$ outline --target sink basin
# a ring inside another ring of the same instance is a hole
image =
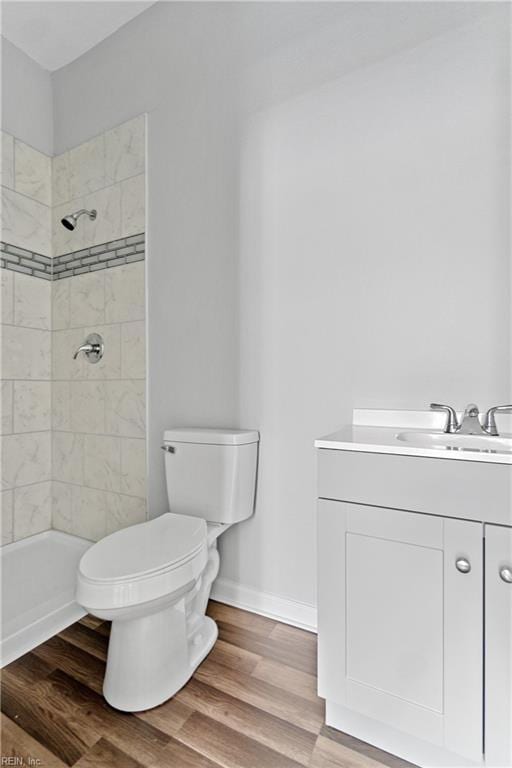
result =
[[[408,431],[396,434],[396,439],[420,447],[450,450],[475,451],[489,453],[507,453],[512,452],[512,439],[504,437],[493,437],[482,435],[448,434],[441,432],[430,432]]]

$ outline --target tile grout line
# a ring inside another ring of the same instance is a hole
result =
[[[74,147],[58,155],[48,155],[14,136],[5,131],[1,131],[5,134],[12,136],[13,140],[12,164],[13,168],[13,186],[3,183],[1,186],[33,202],[39,203],[47,208],[51,211],[55,208],[62,205],[71,205],[87,195],[93,194],[123,183],[124,182],[145,175],[146,169],[114,181],[109,179],[108,183],[93,189],[77,197],[72,197],[56,202],[53,199],[53,161],[58,158],[68,154],[75,149],[81,146]],[[37,198],[16,189],[16,154],[14,146],[16,142],[23,144],[38,153],[49,159],[52,166],[50,176],[50,202],[43,202]],[[106,159],[106,147],[104,147],[104,162]],[[90,140],[99,139],[101,134]],[[105,180],[107,175],[105,170]],[[106,161],[103,165],[106,167]]]
[[[29,483],[24,483],[23,485],[13,486],[1,489],[1,493],[6,493],[19,491],[25,488],[41,485],[47,483],[61,483],[61,484],[78,488],[86,488],[89,490],[104,492],[136,499],[146,501],[146,496],[141,496],[127,493],[126,491],[117,491],[110,489],[99,488],[96,486],[87,485],[84,483],[78,483],[67,480],[62,480],[58,478],[50,477],[48,478],[39,480]]]
[[[144,176],[146,172],[145,170],[139,172],[115,181],[110,181],[106,184],[102,186],[85,192],[80,195],[63,200],[59,202],[52,202],[51,208],[53,209],[65,205],[69,205],[70,207],[74,204],[78,205],[80,200],[81,200],[88,196],[122,184],[127,181],[131,180],[140,176]]]
[[[1,184],[2,188],[14,193],[25,199],[42,206],[49,210],[50,213],[53,207],[51,203],[43,202],[39,199],[30,195],[25,192],[19,191],[15,186],[15,181],[14,186],[10,186],[4,183]],[[13,159],[13,170],[15,175],[15,156]]]

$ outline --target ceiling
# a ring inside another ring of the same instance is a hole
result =
[[[1,34],[46,70],[54,71],[68,64],[95,46],[129,21],[154,4],[155,0],[144,1],[132,0],[103,1],[64,0],[60,2],[33,1],[5,1],[1,3]]]

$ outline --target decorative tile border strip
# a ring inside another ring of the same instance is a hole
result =
[[[129,237],[120,239],[66,254],[54,257],[52,273],[55,280],[130,263],[145,260],[145,232]]]
[[[52,258],[35,253],[0,241],[0,266],[6,269],[19,272],[48,280],[56,280],[144,260],[145,256],[145,232],[140,234],[112,241],[96,246],[65,254]]]
[[[0,241],[0,266],[6,269],[41,278],[52,281],[52,258],[20,248]]]

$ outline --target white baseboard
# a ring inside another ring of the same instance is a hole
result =
[[[315,606],[281,597],[238,584],[228,579],[219,578],[214,582],[211,594],[212,599],[245,610],[271,618],[312,632],[316,632],[317,624],[317,612]]]

